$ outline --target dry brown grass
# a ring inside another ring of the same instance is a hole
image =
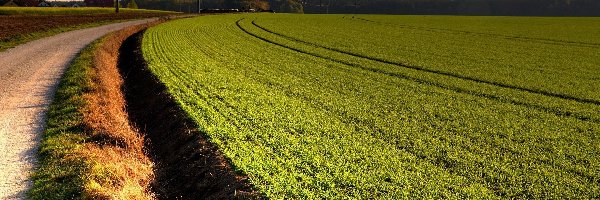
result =
[[[92,90],[83,96],[87,103],[83,111],[84,123],[93,141],[86,143],[80,152],[88,161],[91,167],[90,177],[87,178],[84,188],[84,193],[87,194],[86,198],[95,199],[155,199],[150,189],[150,184],[154,178],[152,161],[144,153],[144,138],[129,122],[125,107],[124,95],[121,90],[123,82],[117,67],[118,54],[121,44],[129,36],[153,24],[147,24],[128,28],[111,34],[104,38],[94,55],[92,75],[93,79]]]

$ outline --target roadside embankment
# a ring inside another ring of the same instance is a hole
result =
[[[150,190],[150,184],[154,178],[152,161],[144,153],[144,137],[138,133],[128,121],[123,94],[121,90],[122,82],[116,67],[119,47],[128,36],[151,25],[146,24],[131,27],[108,35],[84,49],[65,73],[58,88],[53,102],[48,112],[47,127],[42,140],[39,151],[39,166],[33,177],[34,185],[29,194],[30,199],[151,199],[155,196]]]
[[[124,87],[127,104],[127,111],[131,120],[146,137],[146,145],[155,164],[155,181],[152,185],[155,193],[159,199],[260,199],[260,195],[255,191],[247,180],[247,177],[236,172],[218,149],[207,140],[204,133],[199,131],[196,124],[169,93],[164,85],[151,71],[147,66],[140,49],[143,32],[133,35],[124,42],[120,50],[119,67],[124,80]]]
[[[144,29],[159,22],[137,26],[110,34],[87,47],[76,59],[63,76],[54,100],[48,113],[47,128],[43,136],[39,153],[39,167],[33,176],[34,186],[29,192],[30,199],[257,199],[262,198],[248,182],[246,177],[236,172],[218,150],[198,130],[195,124],[167,92],[165,86],[148,70],[140,50],[140,42]]]

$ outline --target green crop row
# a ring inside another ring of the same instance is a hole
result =
[[[600,104],[600,73],[596,73],[600,68],[600,40],[597,36],[600,32],[596,21],[585,18],[579,20],[575,18],[548,18],[544,21],[534,18],[530,18],[450,17],[407,17],[396,19],[397,23],[373,23],[346,16],[331,17],[324,19],[317,15],[303,18],[294,18],[287,20],[281,20],[276,17],[261,17],[256,23],[282,34],[341,50],[383,60],[459,75],[490,82],[588,100]],[[421,28],[409,28],[397,24],[399,23],[409,23],[413,21],[422,22]],[[360,18],[373,18],[388,22],[396,18],[381,16],[365,16]],[[475,25],[464,25],[476,20],[487,22],[490,24],[472,23]],[[537,32],[536,36],[528,37],[522,32]],[[549,25],[553,21],[562,27]],[[540,30],[544,30],[547,35],[539,35]],[[516,25],[508,26],[504,25],[512,22]],[[438,21],[429,26],[429,21]],[[450,24],[444,27],[440,23]],[[547,25],[542,28],[537,24]],[[455,24],[458,27],[447,27]],[[509,37],[511,33],[516,35]],[[310,21],[315,23],[305,23]]]
[[[150,29],[145,34],[142,49],[149,66],[212,142],[217,145],[237,170],[248,175],[258,190],[270,198],[336,198],[383,199],[408,198],[596,198],[600,196],[599,124],[598,105],[576,100],[583,99],[597,100],[598,96],[573,86],[564,88],[552,85],[561,81],[572,81],[580,86],[595,83],[589,80],[570,80],[568,74],[549,84],[535,78],[557,75],[551,73],[527,74],[532,61],[510,54],[499,54],[513,49],[503,45],[514,45],[514,52],[544,44],[533,40],[500,38],[505,32],[475,34],[400,28],[390,23],[398,21],[415,21],[415,16],[393,16],[394,21],[384,21],[375,16],[359,16],[372,22],[346,16],[265,14],[209,16],[172,21]],[[577,67],[563,63],[548,68],[572,69],[571,74],[598,76],[585,71],[595,69],[593,64]],[[503,59],[513,60],[514,71],[505,66],[494,68]],[[574,51],[586,48],[581,45],[562,44]],[[571,60],[582,60],[586,54],[569,54]],[[552,56],[555,49],[549,49],[535,56]],[[495,46],[488,48],[477,47],[478,42]],[[476,26],[459,30],[473,32]],[[539,57],[541,61],[556,59],[552,57]],[[456,20],[452,17],[443,17],[436,20]],[[599,61],[594,57],[588,57],[590,63]]]

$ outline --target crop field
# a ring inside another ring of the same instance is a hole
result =
[[[389,199],[402,198],[552,198],[585,199],[600,198],[600,55],[600,20],[596,18],[459,17],[454,16],[320,15],[247,14],[208,16],[172,21],[146,30],[142,44],[143,53],[151,71],[164,83],[183,109],[195,120],[198,126],[223,153],[238,172],[248,175],[250,182],[268,198],[330,199],[361,198]]]

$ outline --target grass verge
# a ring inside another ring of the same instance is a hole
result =
[[[123,96],[120,89],[122,82],[116,67],[118,50],[122,42],[130,35],[146,27],[142,25],[133,27],[110,34],[85,48],[66,71],[59,85],[53,102],[48,110],[47,126],[39,150],[39,165],[32,178],[35,183],[28,193],[29,199],[151,199],[155,197],[148,187],[154,176],[152,171],[153,165],[149,158],[145,156],[143,148],[143,137],[128,123]]]

